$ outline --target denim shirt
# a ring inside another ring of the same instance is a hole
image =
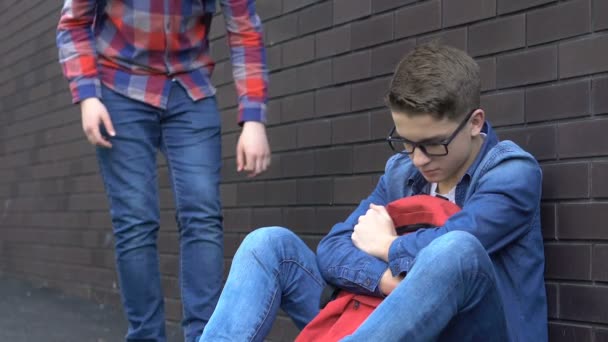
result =
[[[416,255],[434,239],[450,231],[457,230],[466,231],[477,237],[487,251],[493,263],[497,278],[499,291],[503,300],[512,341],[547,341],[547,315],[544,276],[544,250],[540,224],[541,170],[535,158],[511,141],[500,142],[487,121],[482,130],[486,135],[478,156],[456,187],[456,203],[463,209],[450,218],[443,227],[419,230],[414,233],[398,237],[389,248],[389,263],[360,251],[351,241],[353,228],[360,216],[365,214],[370,204],[385,205],[400,198],[430,192],[430,185],[414,166],[407,155],[395,155],[388,160],[384,173],[375,189],[344,222],[336,224],[320,243],[317,250],[317,261],[322,274],[327,281],[339,287],[357,293],[382,296],[378,286],[383,273],[390,267],[393,275],[407,273],[413,265]]]

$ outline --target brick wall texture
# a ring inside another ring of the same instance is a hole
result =
[[[313,248],[334,223],[343,219],[374,186],[390,153],[383,140],[392,123],[381,99],[396,62],[417,44],[435,39],[468,51],[482,67],[483,106],[502,139],[514,140],[535,155],[544,170],[542,231],[546,240],[546,273],[551,341],[608,341],[608,94],[608,0],[259,0],[256,5],[264,23],[270,76],[268,133],[273,152],[273,165],[262,177],[251,180],[235,173],[236,101],[222,16],[216,17],[212,31],[212,53],[217,63],[214,77],[223,119],[223,182],[221,187],[225,218],[226,267],[243,237],[256,226],[284,225],[295,231]],[[0,271],[105,303],[120,305],[113,262],[113,242],[107,204],[94,153],[81,132],[78,107],[73,106],[56,58],[55,31],[62,0],[3,0],[0,4],[0,218]],[[177,237],[171,193],[164,161],[159,155],[162,221],[159,243],[168,320],[175,323],[181,316],[177,272]],[[287,318],[281,315],[268,339],[289,342],[298,332]]]

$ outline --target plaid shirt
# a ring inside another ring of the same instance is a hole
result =
[[[144,102],[159,108],[166,108],[171,82],[176,80],[186,89],[193,101],[214,95],[216,91],[210,80],[214,64],[209,55],[208,34],[215,8],[215,0],[144,0],[130,1],[108,0],[65,0],[57,32],[57,43],[59,50],[59,58],[65,77],[69,80],[74,104],[88,97],[101,97],[100,81],[108,87],[130,98]],[[235,82],[239,99],[238,122],[251,121],[265,122],[265,105],[267,94],[267,74],[260,19],[255,12],[254,0],[220,0],[227,29]]]

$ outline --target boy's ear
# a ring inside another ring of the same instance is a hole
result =
[[[472,116],[471,122],[472,126],[471,135],[475,136],[479,135],[482,129],[485,122],[485,112],[481,109],[477,109]]]

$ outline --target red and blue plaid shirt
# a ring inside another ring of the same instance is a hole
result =
[[[57,32],[57,43],[59,50],[59,58],[65,76],[69,81],[74,103],[90,97],[101,97],[100,81],[108,87],[128,97],[161,108],[166,108],[171,81],[178,81],[195,101],[216,94],[210,79],[214,64],[209,54],[208,34],[215,9],[215,0],[139,0],[135,1],[113,0],[65,0]],[[265,105],[267,94],[267,72],[260,20],[255,11],[254,0],[220,0],[227,29],[235,82],[239,99],[238,122],[251,121],[265,122]]]

